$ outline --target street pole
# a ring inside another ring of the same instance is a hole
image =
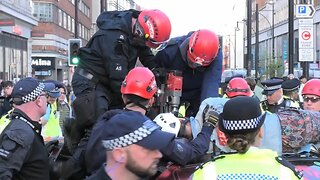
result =
[[[257,3],[256,6],[256,12],[255,14],[256,18],[256,22],[255,20],[256,24],[255,37],[255,79],[259,78],[258,77],[258,73],[259,61],[259,8]]]
[[[294,46],[294,1],[290,0],[288,0],[288,17],[289,15],[288,22],[288,36],[289,38],[288,43],[289,49],[288,47],[288,51],[289,57],[288,55],[289,60],[288,62],[289,70],[288,74],[293,74],[294,72],[293,64]],[[298,45],[297,43],[296,45]]]
[[[75,32],[74,37],[77,38],[78,38],[78,0],[75,0],[75,19],[74,24]]]
[[[275,14],[274,11],[274,7],[275,1],[273,0],[272,5],[272,63],[275,63],[275,25],[274,18]]]
[[[235,36],[234,39],[234,69],[236,69],[236,55],[237,57],[236,53],[237,55],[236,46],[236,34],[238,25],[237,26],[235,29],[234,36]],[[238,22],[236,23],[238,24]]]
[[[248,64],[247,69],[247,76],[251,76],[251,69],[252,59],[251,54],[252,56],[251,49],[251,36],[252,32],[251,34],[252,22],[252,0],[247,0],[247,66]]]
[[[276,58],[275,55],[274,42],[275,44],[274,37],[274,5],[275,1],[273,0],[272,5],[272,63],[277,63],[275,62]],[[274,70],[277,72],[277,69]]]

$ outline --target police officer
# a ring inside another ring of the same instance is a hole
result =
[[[200,166],[200,168],[193,174],[192,179],[196,180],[211,179],[287,179],[293,180],[302,178],[302,173],[296,171],[293,165],[279,157],[276,152],[268,149],[259,149],[258,147],[262,138],[263,132],[261,128],[265,120],[266,114],[265,112],[263,115],[258,101],[252,97],[240,96],[231,99],[227,101],[220,116],[218,125],[220,130],[225,133],[227,140],[227,145],[238,153],[221,155],[215,158],[211,161]]]
[[[289,79],[285,80],[282,84],[283,93],[283,97],[286,99],[290,99],[293,103],[293,105],[300,105],[296,107],[299,108],[303,107],[302,106],[302,103],[300,103],[299,98],[299,94],[300,80],[296,78],[292,78],[294,79]]]
[[[195,116],[202,100],[209,97],[218,97],[222,71],[222,52],[220,47],[219,49],[219,40],[217,35],[212,31],[205,29],[201,29],[196,31],[188,33],[187,35],[170,39],[165,48],[157,53],[154,59],[158,67],[164,68],[167,70],[177,70],[182,72],[183,79],[182,88],[182,95],[180,99],[180,104],[190,104],[186,113],[186,117]]]
[[[101,149],[102,151],[97,153],[106,154],[107,158],[101,160],[107,163],[103,164],[101,162],[98,172],[88,178],[88,180],[122,179],[130,180],[139,179],[146,179],[157,173],[157,165],[162,156],[160,150],[167,147],[174,138],[174,134],[165,132],[151,120],[139,112],[131,111],[125,111],[114,116],[104,124],[108,127],[112,127],[108,130],[102,132],[101,136],[103,137],[102,144],[105,149]]]
[[[154,99],[153,95],[156,93],[157,89],[155,78],[152,72],[146,68],[140,67],[136,67],[129,72],[121,87],[121,91],[123,95],[124,103],[126,104],[125,111],[137,111],[143,114],[145,114],[152,104]],[[166,148],[161,150],[161,151],[167,159],[179,164],[184,165],[202,156],[207,152],[209,145],[210,137],[214,128],[216,125],[218,116],[214,112],[213,110],[208,107],[204,114],[204,125],[198,136],[192,141],[185,143],[176,140],[170,143]],[[87,147],[85,156],[87,169],[89,174],[95,171],[102,164],[105,157],[101,144],[101,140],[106,139],[103,137],[104,131],[109,128],[108,121],[111,117],[124,110],[113,110],[106,113],[101,117],[93,128]]]
[[[1,84],[3,90],[4,96],[0,97],[0,117],[7,114],[12,108],[12,103],[10,102],[12,90],[13,90],[14,85],[12,81],[3,81]]]
[[[283,80],[281,79],[268,79],[270,80],[261,81],[261,83],[264,89],[262,93],[262,94],[266,96],[266,100],[265,100],[261,102],[261,106],[264,111],[268,111],[272,113],[278,112],[277,111],[281,108],[291,108],[289,107],[297,108],[300,106],[299,105],[291,100],[283,97],[283,91],[281,86],[283,82]]]
[[[11,120],[0,136],[0,179],[26,179],[35,180],[33,179],[49,180],[49,176],[48,153],[41,135],[41,130],[40,117],[45,114],[47,106],[47,91],[52,90],[55,86],[52,84],[46,84],[38,82],[35,78],[30,78],[21,79],[15,86],[12,93],[12,97],[15,108],[11,116]]]

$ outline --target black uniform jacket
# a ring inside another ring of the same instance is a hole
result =
[[[41,124],[35,121],[33,121],[24,113],[18,109],[15,109],[12,115],[11,121],[4,130],[0,136],[0,180],[9,179],[13,179],[18,180],[22,179],[27,180],[27,179],[34,180],[49,180],[49,166],[48,153],[41,135]]]

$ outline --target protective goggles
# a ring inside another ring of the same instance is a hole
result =
[[[149,37],[149,35],[144,33],[144,31],[142,27],[138,21],[137,20],[134,26],[134,34],[137,35],[145,40],[147,40]]]
[[[311,97],[303,96],[303,101],[305,102],[307,102],[312,101],[310,102],[315,103],[319,101],[320,99],[319,97]]]

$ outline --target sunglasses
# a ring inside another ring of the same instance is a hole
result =
[[[315,103],[319,101],[320,99],[320,98],[316,97],[303,97],[303,101],[306,102],[312,101],[310,102]]]

